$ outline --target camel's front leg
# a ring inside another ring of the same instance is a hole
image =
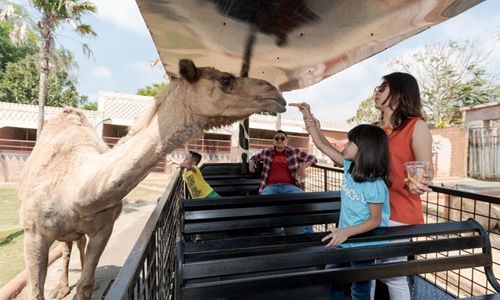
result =
[[[24,249],[25,263],[28,274],[29,299],[44,299],[44,286],[47,272],[48,262],[48,256],[49,248],[53,241],[47,241],[43,239],[43,237],[35,232],[25,230],[24,235]]]
[[[103,229],[98,231],[96,235],[88,238],[88,244],[85,253],[84,260],[81,277],[77,285],[77,295],[79,300],[86,299],[91,299],[92,294],[94,287],[94,275],[96,267],[104,249],[109,239],[112,232],[113,227],[113,223],[107,227]]]
[[[70,290],[68,283],[68,273],[70,257],[73,243],[72,241],[70,242],[64,242],[62,250],[62,268],[61,273],[58,284],[56,286],[51,292],[50,295],[51,298],[61,299],[68,294],[69,294]]]

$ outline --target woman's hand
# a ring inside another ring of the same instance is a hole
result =
[[[431,163],[427,162],[424,169],[424,173],[418,178],[409,176],[405,180],[405,184],[407,185],[409,192],[416,195],[420,195],[426,192],[430,192],[433,190],[429,186],[433,184],[432,180],[434,176],[434,169]]]
[[[324,246],[327,248],[333,248],[344,242],[349,236],[349,235],[345,229],[335,228],[329,230],[331,233],[324,237],[321,241],[324,242],[330,239],[330,241]]]
[[[409,177],[405,179],[405,182],[411,194],[420,195],[426,192],[430,192],[433,190],[428,186],[432,185],[432,178],[424,177],[421,181],[417,181],[414,179]]]

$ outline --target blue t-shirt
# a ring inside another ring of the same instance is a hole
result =
[[[344,179],[341,188],[341,207],[339,224],[339,228],[344,228],[356,225],[368,220],[370,216],[369,203],[382,203],[382,218],[380,227],[384,227],[388,225],[390,216],[389,197],[388,189],[383,179],[378,179],[371,182],[355,182],[350,173],[348,172],[352,162],[351,160],[344,160]],[[386,242],[378,242],[353,243],[341,244],[342,247],[349,247],[382,244]]]

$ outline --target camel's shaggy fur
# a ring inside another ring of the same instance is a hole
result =
[[[29,276],[29,299],[43,299],[49,247],[56,240],[65,242],[63,275],[50,297],[61,298],[70,292],[67,277],[67,262],[73,241],[78,241],[79,248],[85,252],[82,256],[82,274],[77,286],[77,299],[90,299],[94,288],[94,271],[113,229],[113,225],[122,208],[122,198],[140,182],[161,158],[194,135],[205,129],[226,125],[260,111],[283,112],[286,103],[276,88],[263,80],[235,77],[212,68],[196,68],[191,61],[181,60],[179,64],[181,78],[173,81],[156,98],[152,108],[112,150],[98,137],[93,127],[82,112],[73,108],[65,108],[61,114],[47,123],[28,160],[20,180],[18,193],[21,205],[20,217],[25,233],[24,245],[25,261]],[[85,236],[89,240],[85,249]]]

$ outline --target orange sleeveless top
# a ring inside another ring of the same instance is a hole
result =
[[[390,208],[391,214],[390,219],[405,224],[417,224],[424,223],[422,206],[420,196],[410,193],[405,183],[406,171],[403,163],[409,161],[414,161],[415,159],[412,148],[412,138],[415,125],[420,118],[412,117],[403,128],[393,131],[389,136],[390,164],[390,179],[393,185],[389,188],[390,202]]]

